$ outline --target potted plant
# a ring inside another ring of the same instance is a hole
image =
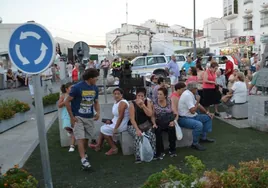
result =
[[[58,109],[56,104],[59,99],[60,94],[58,93],[53,93],[51,94],[50,94],[46,96],[43,97],[44,115],[45,114],[50,113],[56,111],[58,110],[56,109]],[[35,104],[33,100],[33,104],[35,107]]]
[[[26,121],[26,116],[25,112],[29,111],[30,110],[30,106],[26,103],[22,102],[18,100],[12,99],[8,99],[10,100],[0,100],[0,133],[4,132]]]
[[[9,169],[3,176],[0,171],[0,188],[34,188],[38,187],[38,181],[31,175],[26,171],[22,169],[18,168],[18,165],[15,165],[14,168]]]

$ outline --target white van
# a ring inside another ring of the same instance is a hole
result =
[[[178,64],[179,68],[180,71],[181,69],[185,63],[186,61],[186,59],[184,55],[180,54],[174,54],[176,58],[176,63]],[[167,55],[169,56],[166,56],[168,63],[171,59],[171,55]]]
[[[132,74],[138,74],[142,76],[144,76],[149,73],[150,74],[155,74],[164,77],[168,76],[167,75],[165,68],[168,62],[165,56],[163,55],[150,55],[148,56],[140,56],[135,58],[131,61],[132,67]]]

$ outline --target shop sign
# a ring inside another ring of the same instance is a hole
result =
[[[240,36],[239,39],[239,44],[244,45],[254,45],[255,43],[255,36]]]
[[[264,36],[261,36],[260,42],[261,41],[263,43],[268,43],[268,35]]]

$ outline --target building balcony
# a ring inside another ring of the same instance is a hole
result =
[[[253,3],[253,0],[244,0],[244,5],[251,3]]]
[[[228,30],[224,31],[224,39],[226,39],[233,38],[238,36],[238,30],[236,29],[230,29],[232,30]]]
[[[225,18],[223,19],[230,20],[234,19],[238,17],[238,14],[232,13],[233,14],[229,14],[223,17]]]
[[[251,9],[246,9],[244,11],[246,14],[250,14],[254,11]]]
[[[263,2],[261,5],[262,8],[268,8],[268,2]]]

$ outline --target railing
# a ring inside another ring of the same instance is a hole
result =
[[[238,31],[235,29],[230,29],[232,30],[228,30],[224,31],[224,38],[226,39],[236,37],[238,36]]]
[[[253,3],[253,0],[244,0],[244,5],[249,3]]]

